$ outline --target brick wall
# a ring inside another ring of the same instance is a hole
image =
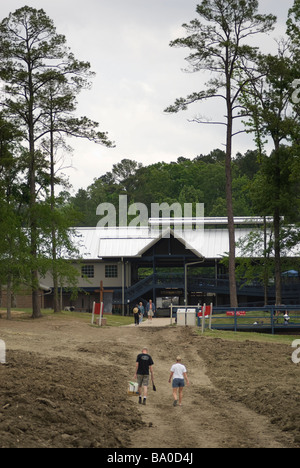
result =
[[[16,294],[15,294],[12,302],[12,307],[17,308],[32,308],[32,298],[31,291],[27,290],[21,290]],[[1,305],[2,309],[7,307],[7,296],[6,291],[4,288],[2,291],[2,296]],[[44,308],[44,295],[43,291],[40,291],[41,308]]]

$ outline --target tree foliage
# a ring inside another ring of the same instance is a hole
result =
[[[93,75],[89,63],[77,60],[67,46],[65,36],[57,33],[53,22],[44,11],[26,6],[17,10],[2,21],[0,25],[0,76],[3,86],[3,92],[1,102],[5,119],[21,131],[23,143],[23,183],[28,185],[27,198],[26,220],[30,241],[30,258],[33,317],[40,317],[39,275],[43,259],[40,253],[43,249],[41,243],[50,222],[53,258],[55,263],[57,219],[57,209],[55,211],[54,188],[58,181],[54,176],[54,149],[57,141],[61,142],[65,135],[82,138],[110,147],[114,145],[109,140],[106,133],[98,130],[98,123],[92,121],[85,116],[78,118],[75,114],[77,104],[76,97],[81,90],[90,86],[90,80]],[[47,204],[50,210],[46,220],[44,215]],[[49,191],[51,200],[48,205]]]
[[[149,215],[151,211],[151,204],[167,202],[171,204],[180,202],[183,208],[184,203],[205,203],[205,216],[226,216],[225,175],[225,155],[224,151],[217,149],[206,155],[199,155],[193,160],[182,157],[175,162],[167,163],[161,162],[146,167],[134,161],[123,160],[118,166],[114,166],[112,170],[96,179],[89,187],[79,189],[76,195],[68,200],[74,208],[81,213],[80,226],[96,226],[98,221],[96,210],[99,204],[105,202],[111,203],[117,207],[119,203],[119,195],[128,195],[128,205],[135,203],[142,203],[147,206]],[[247,151],[245,155],[239,153],[232,163],[234,176],[233,193],[233,200],[236,216],[249,216],[257,214],[253,210],[253,202],[250,196],[249,189],[254,175],[258,170],[258,155],[256,151]],[[125,178],[119,179],[117,174],[125,174],[127,167],[136,168],[128,173]],[[125,166],[122,170],[121,164]]]
[[[197,6],[198,17],[182,27],[186,30],[186,37],[177,39],[171,43],[171,47],[183,47],[190,50],[190,55],[186,58],[192,72],[207,71],[213,76],[206,85],[206,89],[193,93],[186,98],[180,98],[176,100],[174,105],[166,109],[167,112],[176,112],[187,109],[190,104],[210,99],[222,99],[226,113],[225,120],[205,121],[202,117],[194,120],[202,124],[207,123],[222,125],[226,127],[226,137],[225,141],[226,153],[225,165],[226,181],[226,208],[228,220],[229,246],[229,274],[231,306],[237,307],[237,296],[235,272],[235,244],[232,173],[231,167],[232,155],[232,140],[234,136],[245,130],[235,129],[235,123],[240,117],[240,96],[249,78],[241,79],[245,70],[252,69],[257,56],[257,49],[249,44],[250,38],[255,35],[268,32],[272,29],[276,19],[273,15],[264,15],[258,14],[258,0],[202,0],[201,4]]]

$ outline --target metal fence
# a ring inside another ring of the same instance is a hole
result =
[[[255,331],[275,334],[277,332],[293,332],[295,333],[300,332],[300,306],[272,306],[246,308],[229,308],[215,307],[213,313],[212,328],[237,331]]]
[[[248,331],[268,333],[291,333],[296,334],[300,333],[300,306],[281,306],[249,307],[240,307],[236,308],[224,307],[213,307],[212,305],[199,306],[187,306],[171,307],[171,324],[173,319],[178,322],[178,311],[180,315],[180,324],[192,325],[193,321],[188,314],[194,313],[195,323],[204,332],[206,328],[221,330],[236,331]],[[182,314],[185,309],[186,313],[185,324],[182,318]]]

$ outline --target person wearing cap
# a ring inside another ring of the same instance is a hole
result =
[[[181,357],[177,355],[176,363],[171,367],[171,371],[169,379],[169,384],[173,380],[172,384],[174,401],[173,406],[177,406],[178,402],[178,390],[179,392],[179,406],[182,406],[183,393],[183,389],[185,386],[185,381],[188,386],[189,384],[189,380],[187,374],[187,370],[185,366],[181,362]]]

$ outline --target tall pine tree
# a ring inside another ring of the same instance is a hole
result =
[[[43,139],[54,131],[51,122],[52,112],[45,113],[45,109],[50,109],[50,88],[54,89],[54,84],[60,88],[61,109],[67,113],[71,105],[74,111],[74,97],[91,76],[89,63],[76,60],[66,44],[65,36],[58,34],[53,22],[42,9],[39,10],[26,6],[13,13],[3,20],[0,26],[0,78],[5,83],[4,90],[4,97],[1,103],[5,110],[6,117],[16,124],[23,132],[24,138],[27,142],[27,177],[29,189],[28,218],[28,226],[30,234],[31,266],[31,279],[33,314],[34,318],[41,316],[41,306],[39,288],[39,242],[43,228],[39,221],[39,185],[38,174],[41,168],[49,166],[40,146]],[[88,127],[90,122],[86,117],[79,119],[61,114],[60,130],[71,135],[81,136]],[[106,134],[96,131],[97,123],[93,127],[93,137],[102,143],[111,146]],[[64,89],[67,95],[62,103]]]
[[[187,109],[189,105],[209,99],[219,99],[223,101],[226,112],[226,120],[211,122],[196,118],[199,123],[205,123],[220,124],[226,126],[226,161],[225,165],[226,175],[226,193],[229,239],[229,273],[231,306],[238,306],[235,273],[235,233],[232,188],[232,141],[235,134],[240,133],[240,129],[235,129],[234,123],[239,116],[239,97],[247,81],[240,81],[241,69],[251,67],[256,57],[256,49],[246,43],[252,36],[261,33],[266,33],[271,30],[276,19],[273,15],[258,15],[258,0],[202,0],[201,4],[197,6],[197,12],[200,17],[183,26],[187,33],[186,37],[175,40],[171,43],[171,47],[182,47],[190,49],[190,54],[186,59],[190,65],[189,71],[195,72],[208,71],[213,75],[211,80],[207,84],[207,89],[176,100],[175,104],[166,109],[167,112],[176,112]]]

